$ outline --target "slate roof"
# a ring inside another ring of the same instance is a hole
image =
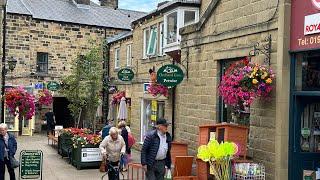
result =
[[[9,13],[22,14],[31,16],[35,19],[40,19],[45,20],[79,24],[96,26],[105,27],[117,28],[122,29],[131,29],[131,22],[145,15],[147,13],[135,11],[120,9],[115,9],[108,7],[103,7],[94,5],[88,6],[84,6],[82,9],[70,1],[66,0],[8,0],[7,11]]]
[[[113,43],[122,39],[124,39],[133,35],[132,31],[126,31],[122,32],[112,37],[108,38],[107,39],[108,44],[109,44]]]

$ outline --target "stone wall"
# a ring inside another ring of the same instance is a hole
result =
[[[89,41],[94,41],[99,47],[102,43],[105,36],[110,37],[121,31],[114,29],[107,29],[96,27],[72,24],[52,22],[34,19],[28,16],[9,14],[7,17],[7,38],[6,47],[7,57],[12,57],[17,58],[18,62],[16,67],[12,74],[8,73],[8,78],[13,78],[13,84],[19,84],[28,85],[35,82],[42,81],[59,80],[70,73],[71,65],[71,61],[75,59],[79,54],[83,54],[90,49],[90,45]],[[48,65],[48,75],[42,76],[36,76],[36,72],[37,52],[45,52],[49,54]]]
[[[133,29],[133,36],[125,40],[121,40],[116,43],[113,43],[110,48],[110,76],[117,78],[117,74],[118,70],[114,69],[114,61],[115,57],[114,52],[115,48],[120,48],[120,64],[121,68],[126,67],[126,48],[127,44],[132,44],[132,67],[131,67],[135,74],[135,76],[131,83],[125,83],[118,81],[114,82],[117,86],[119,90],[126,90],[126,96],[131,98],[132,105],[131,108],[131,128],[134,135],[138,141],[140,141],[141,123],[141,101],[144,99],[152,100],[151,99],[157,100],[150,95],[143,94],[143,83],[149,83],[149,69],[155,66],[157,71],[162,65],[172,63],[170,57],[166,56],[160,56],[143,59],[143,29],[151,26],[156,25],[163,21],[163,17],[158,16],[145,21],[138,25]],[[170,94],[170,97],[163,100],[165,103],[165,117],[170,123],[172,120],[172,98]]]
[[[178,95],[177,105],[179,110],[177,110],[177,139],[188,139],[197,142],[198,134],[198,125],[208,124],[218,122],[219,114],[219,100],[218,87],[220,79],[220,61],[248,56],[249,52],[252,48],[254,43],[263,41],[270,33],[272,37],[271,68],[277,71],[277,43],[278,39],[277,26],[277,19],[278,15],[277,8],[277,1],[273,1],[262,0],[252,1],[220,0],[216,8],[206,15],[206,20],[203,25],[197,24],[197,27],[201,26],[200,31],[195,31],[196,27],[187,27],[182,30],[182,59],[188,59],[189,63],[189,77],[188,81],[184,81],[177,89]],[[264,101],[256,100],[250,109],[250,116],[249,155],[256,162],[260,162],[266,166],[267,179],[275,179],[275,141],[276,97],[274,92],[271,101]],[[262,64],[265,57],[261,55],[252,58],[252,61]],[[192,154],[196,154],[197,143],[190,147]],[[202,5],[201,8],[211,6]],[[202,12],[206,11],[201,9]]]

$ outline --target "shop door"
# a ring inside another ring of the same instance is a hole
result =
[[[320,96],[302,96],[296,95],[293,100],[295,103],[292,114],[293,126],[293,138],[294,142],[292,148],[292,170],[289,174],[289,179],[296,180],[302,180],[304,175],[308,171],[314,171],[320,168]]]

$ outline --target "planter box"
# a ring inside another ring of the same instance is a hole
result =
[[[63,157],[69,157],[70,155],[70,154],[73,144],[72,139],[71,141],[72,136],[60,135],[58,138],[58,154],[59,154]]]
[[[93,167],[95,168],[99,168],[102,160],[102,156],[99,147],[99,145],[94,146],[92,145],[87,145],[83,147],[78,146],[77,148],[72,148],[71,155],[71,159],[72,165],[76,167],[79,170],[83,168]]]

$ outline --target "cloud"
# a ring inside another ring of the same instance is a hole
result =
[[[158,2],[158,0],[119,0],[119,8],[126,9],[135,10],[140,11],[149,12],[155,9]]]

